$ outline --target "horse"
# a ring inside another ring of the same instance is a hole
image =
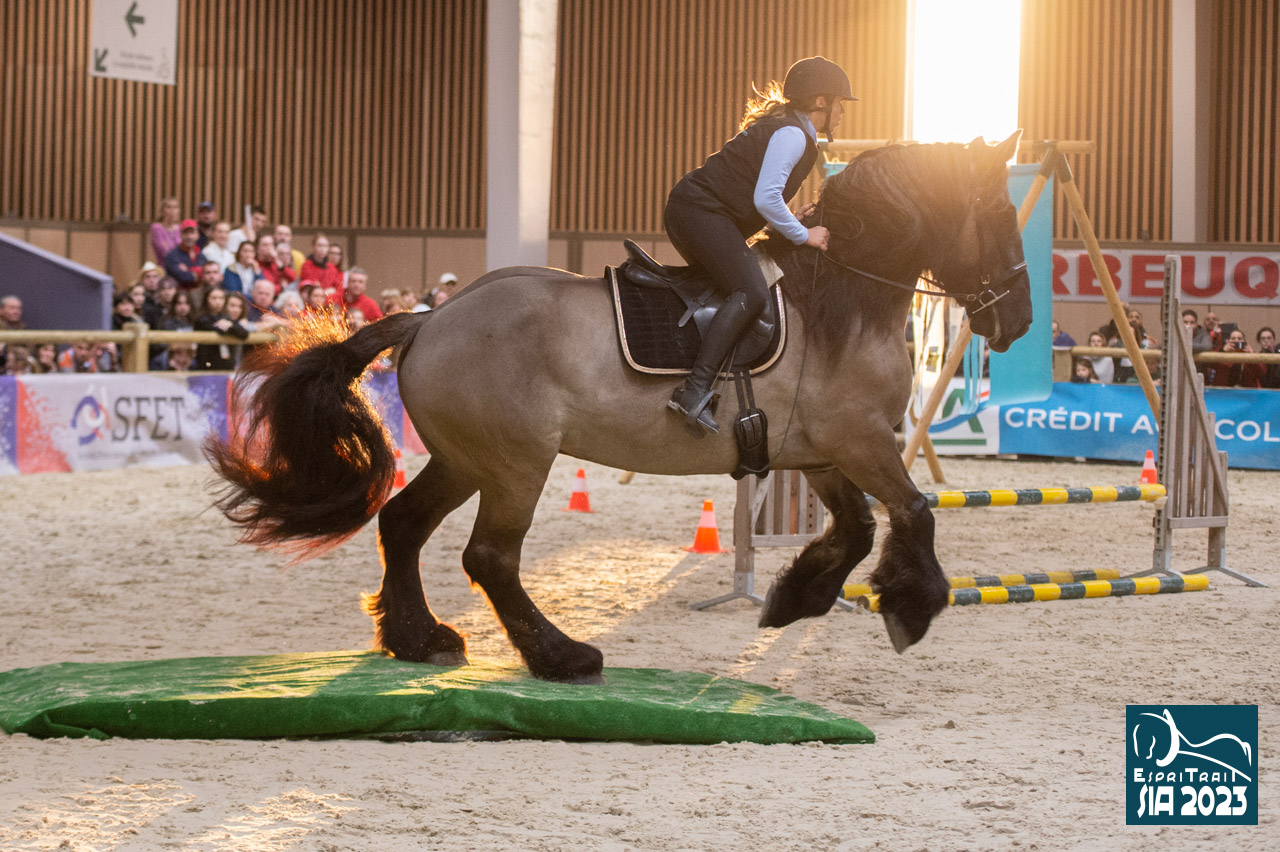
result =
[[[520,583],[521,546],[557,453],[642,473],[677,475],[730,473],[738,454],[729,430],[699,439],[665,405],[673,379],[633,371],[622,360],[606,281],[542,267],[512,267],[487,273],[431,313],[395,313],[352,334],[318,321],[257,352],[244,365],[233,390],[247,427],[237,438],[209,440],[205,452],[224,485],[215,505],[240,529],[242,542],[291,551],[299,562],[346,540],[376,515],[383,572],[380,588],[361,602],[374,621],[374,646],[402,660],[449,666],[467,664],[465,639],[430,610],[420,579],[420,550],[445,517],[479,492],[478,512],[461,563],[473,586],[480,588],[532,676],[553,682],[600,683],[604,657],[597,648],[568,637],[542,613]],[[945,293],[964,301],[973,330],[1002,352],[1031,326],[1030,286],[1006,173],[1019,133],[1000,143],[894,145],[865,152],[825,182],[807,224],[824,224],[831,232],[828,252],[766,238],[763,250],[781,269],[790,342],[774,365],[754,378],[755,403],[783,427],[770,462],[774,468],[803,470],[833,519],[827,530],[778,573],[760,613],[760,627],[780,627],[830,611],[852,569],[871,552],[875,529],[866,494],[886,507],[890,525],[871,579],[890,641],[899,654],[924,636],[933,618],[947,605],[949,585],[934,553],[934,518],[896,449],[895,428],[906,410],[912,375],[904,331],[915,283],[927,269]],[[391,347],[397,349],[398,386],[406,412],[431,455],[423,470],[389,500],[396,466],[389,434],[359,387],[368,363]]]

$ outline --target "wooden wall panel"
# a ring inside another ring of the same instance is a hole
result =
[[[1215,117],[1211,141],[1208,234],[1210,240],[1247,243],[1280,243],[1280,84],[1280,0],[1218,0],[1215,4],[1214,59],[1211,114]]]
[[[215,200],[224,216],[236,221],[245,203],[262,203],[274,219],[301,226],[400,229],[475,229],[483,227],[483,88],[484,0],[299,0],[287,3],[179,0],[178,85],[162,86],[89,77],[90,0],[6,0],[0,4],[0,99],[0,215],[40,221],[151,221],[163,196],[176,195],[190,214],[201,199]]]
[[[245,203],[263,203],[275,218],[309,230],[471,232],[484,228],[484,0],[218,0],[180,0],[179,85],[168,87],[89,77],[90,0],[3,0],[0,17],[0,218],[30,222],[105,223],[150,221],[162,196],[176,194],[189,212],[208,197],[233,221]],[[754,0],[561,0],[551,225],[555,232],[658,234],[669,187],[732,135],[751,86],[781,76],[794,58],[819,52],[844,64],[862,101],[849,107],[839,135],[849,138],[896,138],[902,129],[906,0],[797,0],[787,5]],[[1170,238],[1169,0],[1024,0],[1020,116],[1027,138],[1084,138],[1098,141],[1099,154],[1072,160],[1099,237],[1109,241]],[[1214,0],[1213,127],[1210,173],[1210,239],[1246,243],[1280,243],[1280,70],[1280,0]],[[1056,236],[1078,236],[1060,205]]]
[[[1098,142],[1097,154],[1071,157],[1071,165],[1098,238],[1105,240],[1169,240],[1171,229],[1171,151],[1169,97],[1170,0],[1023,0],[1019,117],[1026,139],[1084,139]],[[1079,238],[1061,196],[1055,212],[1055,238]]]
[[[806,55],[822,54],[842,64],[850,74],[854,93],[863,99],[848,108],[838,134],[847,138],[898,138],[902,133],[906,0],[799,0],[786,4],[749,0],[562,0],[560,7],[555,152],[553,168],[552,231],[658,233],[667,192],[684,173],[700,164],[735,132],[753,83],[762,87],[771,79],[781,79],[791,62]]]

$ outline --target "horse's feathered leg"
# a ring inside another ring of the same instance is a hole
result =
[[[513,645],[535,677],[545,680],[580,683],[600,683],[604,657],[599,650],[587,644],[570,639],[545,617],[529,597],[519,579],[521,546],[530,525],[546,471],[535,483],[515,477],[501,483],[482,486],[480,504],[472,536],[463,553],[463,565],[472,582],[484,592]]]
[[[467,663],[465,641],[450,625],[439,622],[429,608],[422,586],[419,568],[419,556],[422,547],[444,518],[468,499],[478,489],[453,471],[439,455],[432,457],[422,472],[383,506],[379,514],[378,542],[384,570],[381,588],[376,594],[365,595],[362,602],[365,610],[375,620],[375,644],[403,660],[441,665],[461,665]]]
[[[832,447],[833,457],[840,469],[856,484],[883,504],[889,515],[889,530],[882,544],[879,562],[870,581],[880,594],[880,609],[893,646],[900,653],[924,637],[933,618],[948,605],[949,584],[934,554],[934,519],[925,499],[911,480],[897,450],[893,430],[887,425],[859,429],[860,440],[851,446],[847,441]]]
[[[807,478],[832,516],[831,526],[824,534],[810,543],[790,565],[782,571],[769,590],[759,621],[760,627],[782,627],[802,618],[823,615],[832,608],[849,574],[872,550],[876,524],[870,513],[865,494],[840,471],[833,470],[807,474]]]

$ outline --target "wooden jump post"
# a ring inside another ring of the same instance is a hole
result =
[[[1162,369],[1165,404],[1158,417],[1159,431],[1156,467],[1159,481],[1166,485],[1169,497],[1155,518],[1155,541],[1152,570],[1142,573],[1180,576],[1172,568],[1173,530],[1202,527],[1208,530],[1208,553],[1206,565],[1194,571],[1217,571],[1256,587],[1265,586],[1262,582],[1226,567],[1225,540],[1229,506],[1226,453],[1216,449],[1215,417],[1204,404],[1204,378],[1194,367],[1190,332],[1181,323],[1178,290],[1181,280],[1181,257],[1168,255],[1164,267],[1164,289],[1161,305],[1163,346]]]

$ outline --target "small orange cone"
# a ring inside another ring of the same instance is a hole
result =
[[[576,483],[570,499],[568,507],[561,511],[592,512],[587,491],[585,477],[585,472],[582,468],[577,471]]]
[[[395,467],[395,474],[393,487],[397,489],[404,488],[407,484],[406,470],[403,461],[401,449],[394,449]]]
[[[704,503],[698,527],[696,531],[694,543],[691,547],[683,548],[687,551],[695,553],[724,553],[728,551],[721,548],[712,500],[706,499]]]
[[[1143,466],[1139,482],[1141,484],[1154,484],[1158,482],[1156,467],[1155,466],[1153,452],[1148,450],[1145,455]]]

